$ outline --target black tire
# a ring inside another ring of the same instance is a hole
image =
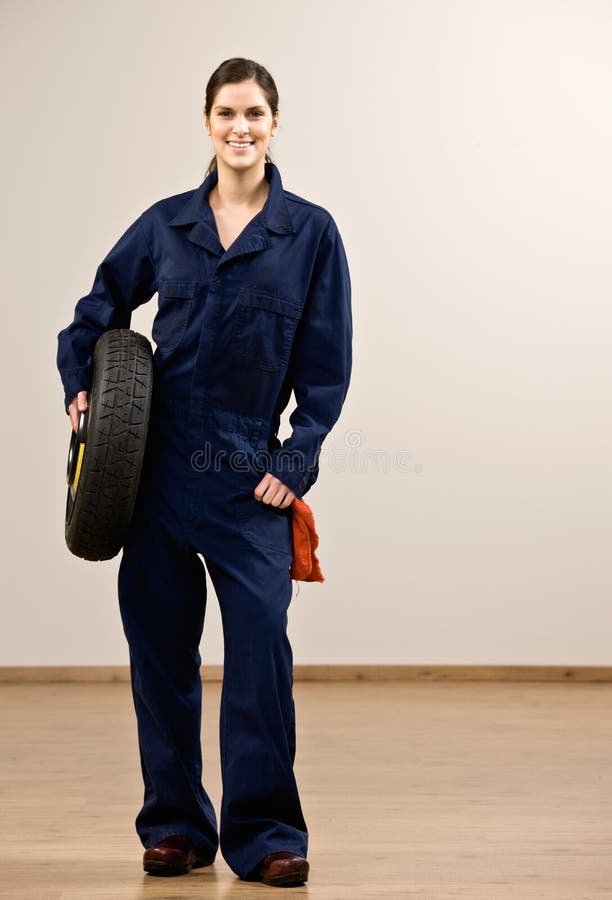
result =
[[[153,384],[153,365],[151,344],[146,337],[130,329],[113,329],[103,333],[95,344],[92,387],[88,395],[88,409],[80,415],[78,433],[72,429],[67,468],[68,491],[65,520],[65,537],[68,548],[75,555],[86,560],[97,561],[114,558],[121,549],[132,517],[142,470],[150,415]]]

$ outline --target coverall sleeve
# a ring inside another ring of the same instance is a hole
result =
[[[57,365],[64,388],[64,405],[67,415],[69,404],[79,391],[91,389],[93,377],[93,355],[96,341],[104,331],[116,328],[130,328],[132,310],[150,299],[155,292],[155,273],[141,216],[124,232],[97,268],[91,291],[76,302],[74,320],[58,334]]]
[[[340,415],[350,382],[352,363],[352,336],[351,283],[345,249],[335,222],[331,216],[319,244],[308,294],[296,334],[289,365],[289,376],[297,403],[289,419],[293,434],[270,452],[270,472],[290,488],[300,500],[316,481],[319,471],[318,461],[322,443]]]

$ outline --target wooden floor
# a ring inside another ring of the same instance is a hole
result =
[[[592,900],[612,897],[612,684],[421,683],[401,682],[295,683],[297,733],[296,773],[309,834],[310,879],[304,887],[278,888],[238,880],[219,852],[214,866],[172,879],[153,878],[142,871],[142,847],[132,824],[143,797],[130,686],[125,684],[5,684],[0,686],[1,756],[0,897],[12,900],[136,900],[142,898],[255,898],[300,895],[325,900],[383,900],[389,898],[496,900]],[[220,684],[204,682],[204,783],[219,812],[220,780],[217,729]]]

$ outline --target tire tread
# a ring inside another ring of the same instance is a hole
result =
[[[113,558],[120,550],[132,517],[143,464],[151,405],[153,378],[152,352],[150,342],[142,335],[130,329],[113,329],[104,333],[97,341],[94,352],[94,371],[90,402],[90,417],[88,423],[88,435],[77,493],[70,517],[66,516],[66,541],[72,553],[87,560],[103,560]]]

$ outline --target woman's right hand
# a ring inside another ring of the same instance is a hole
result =
[[[78,428],[80,413],[86,411],[88,404],[88,391],[80,391],[73,399],[69,405],[68,409],[73,430],[76,432]]]

